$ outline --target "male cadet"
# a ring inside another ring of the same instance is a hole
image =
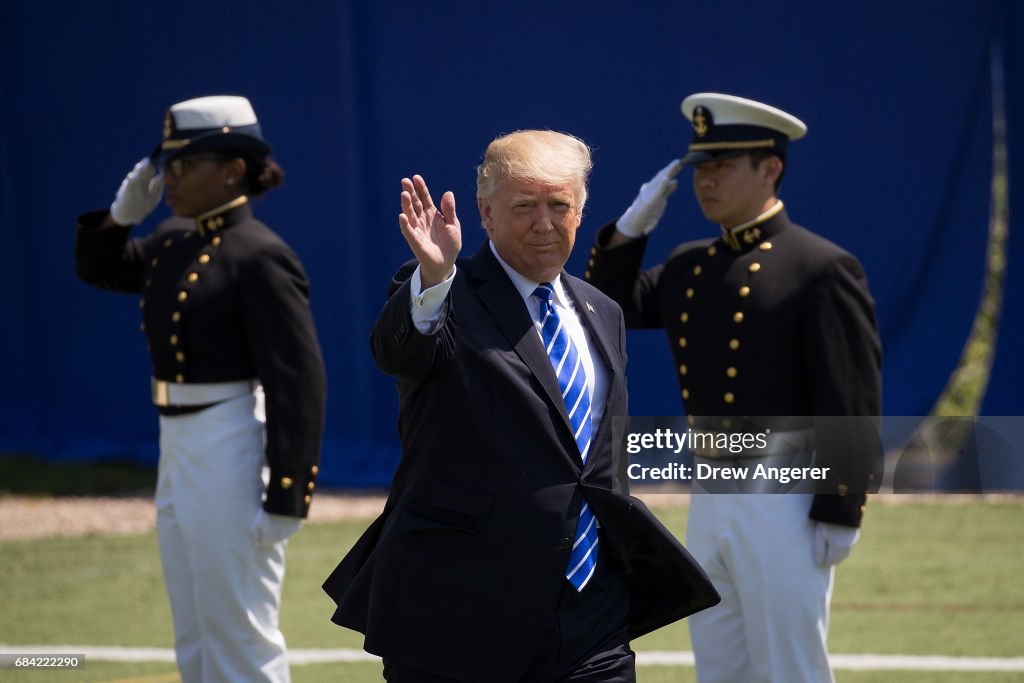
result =
[[[881,352],[871,296],[859,261],[839,247],[791,222],[777,194],[787,161],[787,143],[805,135],[806,127],[799,119],[766,104],[723,94],[701,93],[685,98],[681,111],[692,123],[692,142],[684,159],[672,162],[645,185],[621,219],[599,231],[585,278],[623,306],[627,328],[666,328],[688,421],[705,429],[724,432],[744,430],[744,416],[793,416],[809,423],[811,416],[879,416]],[[859,535],[867,473],[835,486],[833,495],[809,493],[692,496],[687,544],[722,596],[722,604],[690,618],[698,678],[702,683],[767,681],[790,683],[832,681],[825,643],[834,566],[847,556]],[[665,262],[647,271],[640,270],[648,235],[660,220],[682,164],[694,166],[693,191],[706,218],[722,227],[720,237],[687,242],[674,249]],[[721,464],[723,454],[712,449],[693,453],[697,464]]]

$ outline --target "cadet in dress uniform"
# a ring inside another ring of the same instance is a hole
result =
[[[248,199],[280,183],[283,173],[273,160],[248,99],[217,95],[177,103],[165,115],[163,143],[126,176],[110,209],[81,215],[77,228],[76,265],[80,278],[99,287],[141,295],[142,326],[153,361],[153,400],[160,414],[160,460],[156,498],[161,559],[173,613],[176,655],[183,681],[289,681],[285,642],[278,625],[286,540],[307,516],[317,479],[324,414],[325,374],[308,299],[308,282],[299,259],[273,231],[254,218]],[[164,187],[175,217],[161,224],[149,236],[128,239],[132,226],[142,221],[158,203]]]
[[[881,351],[872,300],[860,262],[840,247],[791,222],[777,195],[789,141],[804,136],[807,127],[794,116],[760,103],[723,94],[700,93],[684,99],[681,110],[692,123],[692,143],[684,159],[673,162],[642,187],[636,200],[616,223],[603,227],[598,236],[584,277],[623,306],[627,327],[666,329],[689,423],[720,432],[745,430],[744,416],[787,416],[805,424],[814,416],[879,416]],[[831,494],[819,492],[782,495],[694,495],[691,500],[687,545],[723,597],[721,604],[689,619],[700,682],[832,681],[825,645],[834,565],[847,556],[858,537],[871,463],[850,467]],[[661,218],[681,166],[694,165],[694,191],[705,217],[721,226],[721,236],[681,244],[659,266],[641,271],[647,236]],[[720,453],[695,451],[695,460],[713,463]]]

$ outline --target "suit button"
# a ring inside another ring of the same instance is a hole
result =
[[[570,550],[572,547],[572,538],[565,537],[560,540],[558,548],[560,550]]]

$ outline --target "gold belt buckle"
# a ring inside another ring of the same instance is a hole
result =
[[[168,382],[154,379],[152,383],[152,399],[155,406],[169,406],[169,397]]]

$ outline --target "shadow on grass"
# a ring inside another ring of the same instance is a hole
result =
[[[150,495],[155,488],[157,475],[155,467],[149,467],[125,460],[109,459],[93,462],[58,462],[50,461],[28,454],[0,454],[0,495],[8,494],[48,496],[89,496]]]

